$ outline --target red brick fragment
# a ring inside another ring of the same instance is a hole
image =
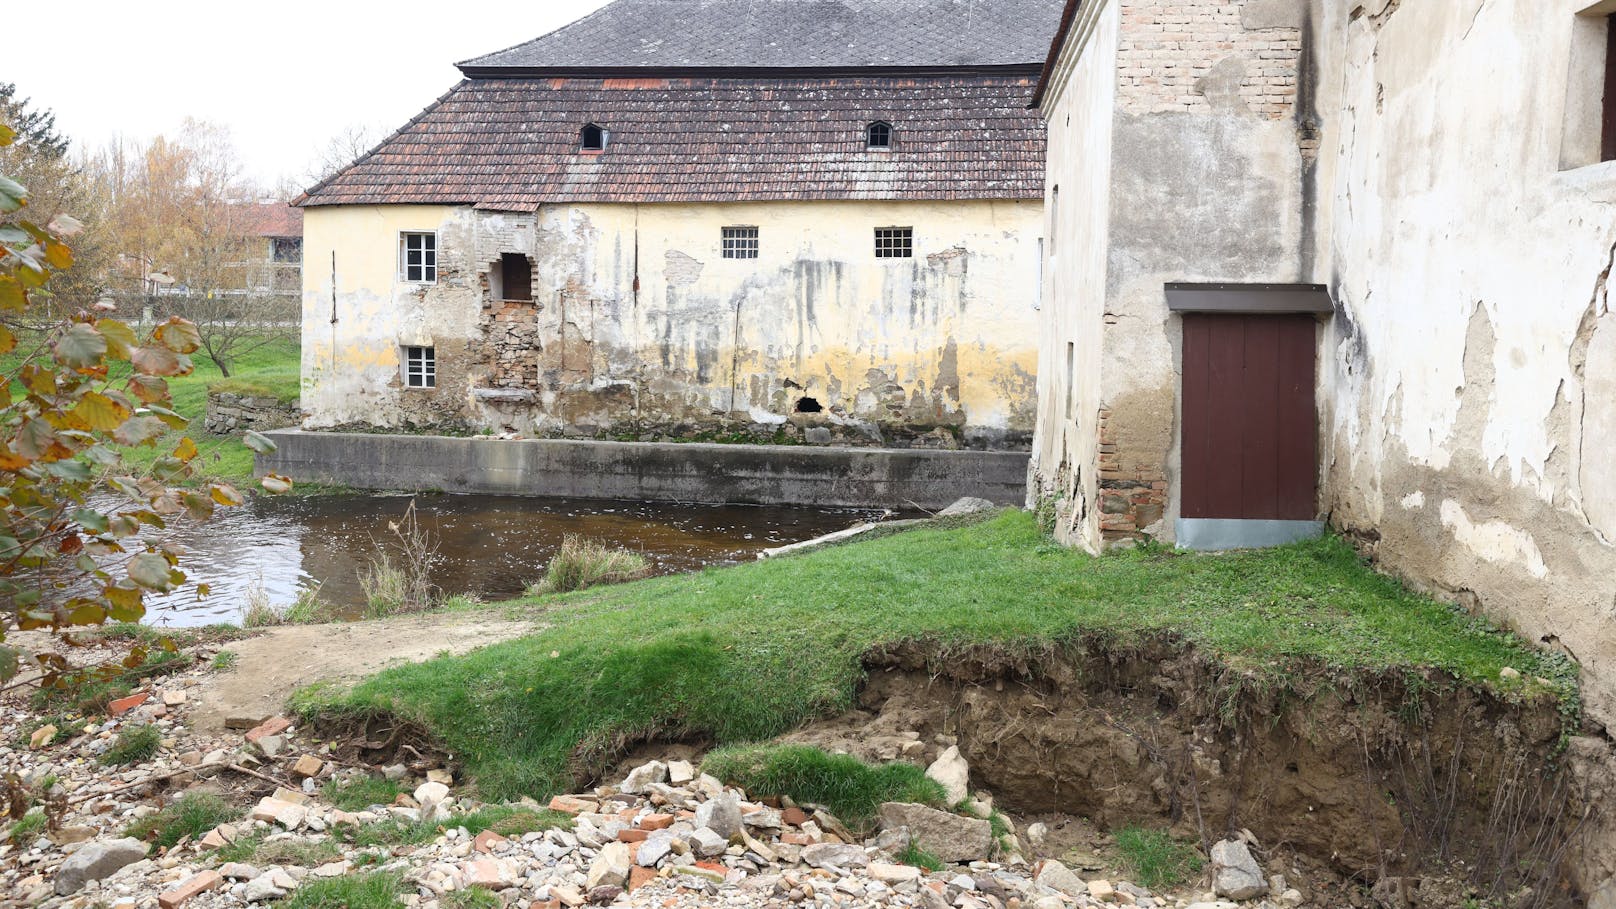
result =
[[[656,869],[637,866],[631,868],[626,887],[627,891],[631,892],[649,883],[656,878]]]
[[[809,820],[809,815],[799,807],[791,807],[782,811],[782,821],[788,825],[800,827]]]
[[[505,837],[491,830],[484,830],[474,838],[473,847],[476,851],[489,853],[497,846],[507,841]]]
[[[254,743],[267,736],[278,735],[292,726],[290,721],[282,717],[277,716],[269,719],[245,733],[245,740],[249,743]]]
[[[129,696],[111,701],[108,706],[108,715],[117,717],[142,704],[150,698],[150,692],[140,692]]]
[[[175,909],[194,896],[217,887],[222,883],[223,879],[219,871],[207,870],[192,876],[179,885],[160,894],[157,900],[161,909]]]
[[[667,814],[651,814],[641,819],[640,826],[643,830],[652,831],[666,829],[671,826],[674,821],[674,816]]]
[[[646,841],[649,837],[649,831],[638,829],[628,828],[620,831],[617,835],[617,840],[627,843],[637,843]]]

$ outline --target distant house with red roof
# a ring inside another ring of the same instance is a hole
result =
[[[288,294],[301,294],[302,273],[303,213],[301,209],[282,202],[249,203],[238,206],[238,223],[245,235],[257,241],[248,245],[253,254],[247,273],[248,289],[255,293]]]

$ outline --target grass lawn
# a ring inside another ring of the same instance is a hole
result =
[[[692,732],[725,744],[768,738],[811,717],[847,709],[861,676],[860,656],[877,644],[923,638],[945,646],[987,643],[1034,651],[1099,637],[1125,643],[1160,634],[1173,634],[1263,678],[1285,683],[1320,665],[1374,670],[1431,668],[1502,689],[1537,687],[1534,676],[1546,677],[1566,703],[1575,706],[1574,668],[1561,658],[1538,651],[1452,608],[1416,595],[1365,567],[1347,543],[1333,538],[1266,551],[1216,555],[1180,553],[1148,547],[1095,558],[1062,548],[1042,537],[1028,513],[1007,512],[980,523],[910,532],[787,558],[520,602],[523,609],[542,611],[547,631],[466,654],[390,669],[346,691],[314,688],[298,695],[304,713],[390,711],[433,729],[490,798],[565,791],[577,769],[594,770],[625,741]],[[1521,670],[1521,680],[1500,681],[1505,666]]]
[[[144,469],[159,457],[171,453],[183,437],[189,436],[201,452],[195,464],[202,479],[221,479],[235,484],[245,493],[252,487],[253,454],[237,436],[227,437],[208,435],[203,426],[208,390],[212,388],[240,393],[273,396],[283,401],[293,401],[299,397],[300,369],[300,345],[294,338],[258,348],[235,361],[232,376],[226,379],[215,363],[200,351],[191,355],[196,368],[192,375],[168,379],[173,410],[192,421],[185,430],[171,432],[151,445],[128,450],[128,460],[133,466]],[[0,358],[0,375],[11,375],[22,360],[23,348]],[[115,364],[113,375],[127,375],[128,364]]]

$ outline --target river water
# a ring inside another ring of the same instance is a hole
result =
[[[198,600],[192,585],[165,597],[149,599],[148,622],[178,626],[237,621],[249,593],[260,586],[274,605],[290,604],[302,588],[318,585],[318,597],[356,616],[364,599],[357,578],[377,552],[377,543],[391,538],[387,523],[401,519],[413,498],[420,523],[436,538],[439,547],[431,578],[446,594],[471,593],[490,600],[515,596],[540,575],[566,533],[578,534],[643,553],[659,575],[752,560],[759,550],[808,539],[882,516],[881,510],[699,505],[459,495],[356,495],[256,498],[240,508],[222,510],[208,522],[177,528],[167,536],[185,547],[182,566],[193,581],[211,585],[211,596]]]

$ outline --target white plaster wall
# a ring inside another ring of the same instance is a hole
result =
[[[1331,267],[1339,310],[1327,339],[1333,443],[1327,464],[1333,521],[1373,542],[1379,563],[1438,595],[1462,603],[1578,660],[1589,718],[1606,728],[1616,721],[1616,464],[1616,321],[1610,312],[1608,283],[1616,241],[1616,163],[1595,164],[1604,21],[1578,17],[1590,0],[1455,0],[1439,3],[1373,1],[1354,17],[1346,7],[1330,8],[1326,34],[1340,60],[1340,106],[1330,148]],[[1607,814],[1590,822],[1575,865],[1594,907],[1616,907],[1616,828]],[[1574,739],[1571,760],[1592,792],[1612,775],[1607,741]]]
[[[1096,498],[1101,348],[1106,292],[1106,254],[1109,228],[1113,110],[1115,103],[1119,10],[1115,3],[1092,3],[1081,8],[1051,78],[1051,90],[1042,103],[1049,131],[1049,158],[1046,170],[1045,278],[1042,289],[1038,420],[1031,467],[1030,506],[1051,498],[1055,504],[1056,535],[1061,540],[1093,550],[1100,545],[1094,503]]]
[[[463,387],[434,395],[472,424],[543,431],[604,431],[633,422],[693,422],[721,418],[766,424],[786,421],[799,397],[814,397],[832,418],[870,426],[887,419],[916,426],[945,425],[979,446],[1026,444],[1033,428],[1040,202],[831,202],[716,205],[585,205],[545,207],[533,216],[444,210],[310,209],[307,261],[320,263],[338,248],[340,309],[352,307],[354,319],[339,323],[335,346],[328,339],[329,275],[311,265],[306,282],[305,342],[310,424],[430,422],[432,415],[406,412],[435,396],[386,388],[385,352],[424,332],[465,345],[463,354],[439,352],[440,386],[463,376]],[[480,350],[486,273],[504,250],[535,258],[537,400],[516,405],[466,406],[467,388],[487,384],[486,351]],[[422,294],[399,285],[392,248],[400,225],[435,217],[440,225],[441,285]],[[914,258],[875,259],[875,227],[913,226]],[[724,226],[758,227],[761,253],[757,259],[722,259],[721,233]]]
[[[306,426],[327,426],[361,422],[390,427],[415,417],[429,407],[451,412],[465,406],[467,385],[452,373],[440,375],[439,389],[405,389],[402,385],[402,346],[440,346],[452,357],[456,339],[466,338],[476,325],[479,312],[477,284],[465,275],[464,258],[444,251],[447,239],[466,235],[474,223],[469,209],[437,206],[349,206],[305,208],[302,331],[302,404]],[[405,231],[436,231],[439,235],[439,282],[429,285],[404,282],[399,271],[399,235]]]
[[[1616,627],[1611,605],[1616,555],[1605,543],[1616,535],[1609,442],[1616,440],[1616,410],[1609,405],[1616,352],[1606,286],[1616,237],[1616,163],[1561,170],[1568,99],[1586,110],[1570,57],[1582,2],[1531,0],[1464,0],[1440,4],[1404,4],[1329,25],[1343,43],[1346,61],[1334,187],[1333,263],[1341,312],[1332,333],[1335,452],[1330,465],[1338,518],[1348,526],[1377,527],[1409,549],[1381,544],[1382,557],[1438,590],[1470,595],[1532,637],[1562,643],[1590,667],[1590,701],[1616,716]]]

